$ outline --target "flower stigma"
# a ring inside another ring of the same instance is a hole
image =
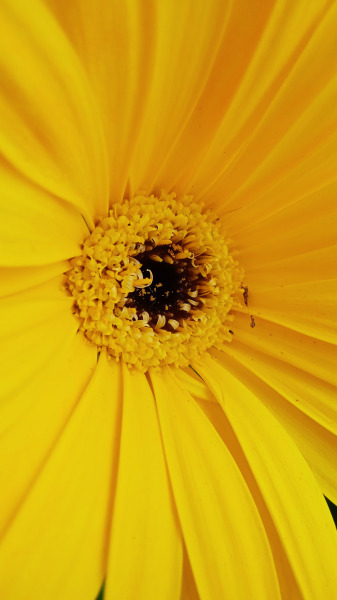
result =
[[[79,329],[100,350],[105,347],[109,356],[117,360],[121,359],[129,366],[145,372],[151,367],[170,365],[185,367],[213,345],[220,350],[224,343],[231,340],[229,327],[232,320],[231,309],[240,305],[239,299],[243,272],[228,249],[228,243],[221,234],[215,215],[187,196],[177,199],[175,194],[162,192],[160,197],[141,195],[114,204],[108,215],[102,218],[84,243],[81,255],[70,260],[71,269],[66,273],[65,289],[74,299],[74,312],[79,320]]]

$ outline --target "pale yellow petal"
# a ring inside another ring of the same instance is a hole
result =
[[[107,581],[105,591],[105,599],[110,600],[135,600],[166,600],[180,599],[182,564],[182,545],[180,529],[178,525],[168,480],[164,455],[153,395],[145,374],[131,373],[124,365],[123,372],[123,399],[121,440],[117,483],[110,537]]]
[[[97,109],[83,69],[66,37],[55,19],[40,0],[32,0],[28,7],[20,0],[5,0],[1,3],[0,36],[0,68],[2,84],[0,98],[0,149],[5,160],[39,187],[71,204],[92,224],[92,218],[106,211],[108,198],[108,175],[104,145]],[[20,204],[20,196],[15,203]]]
[[[1,569],[0,588],[2,597],[24,600],[28,597],[72,600],[76,598],[92,600],[98,592],[105,574],[107,537],[110,518],[112,483],[115,469],[116,445],[118,438],[120,401],[118,369],[102,358],[91,379],[93,363],[83,346],[78,354],[71,357],[71,368],[63,370],[61,387],[56,379],[52,380],[54,387],[58,388],[54,398],[50,386],[40,388],[40,395],[32,411],[22,416],[26,426],[26,436],[18,436],[16,454],[7,454],[6,462],[15,460],[19,473],[29,466],[33,475],[32,463],[36,463],[36,452],[39,456],[40,464],[11,520],[7,522],[7,527],[0,546]],[[11,436],[12,443],[19,424],[15,424]],[[46,434],[45,427],[48,432],[48,446],[44,447]],[[70,395],[67,389],[71,379],[76,379],[70,386]],[[7,482],[1,488],[7,492]],[[41,399],[46,391],[45,403]]]
[[[218,598],[279,598],[279,590],[273,561],[263,525],[251,494],[236,464],[216,431],[193,399],[179,384],[170,369],[162,369],[160,373],[150,373],[155,393],[170,478],[186,547],[198,591],[202,600]]]
[[[261,401],[233,373],[231,366],[227,367],[223,360],[221,364],[214,360],[205,358],[202,364],[196,363],[196,367],[217,397],[237,437],[250,465],[288,556],[301,592],[306,599],[315,599],[322,596],[333,599],[337,583],[337,575],[334,567],[337,556],[337,536],[332,519],[317,482],[294,442]],[[214,388],[212,383],[215,379],[217,384]]]

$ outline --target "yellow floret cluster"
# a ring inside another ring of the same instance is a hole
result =
[[[141,195],[114,204],[108,215],[101,219],[84,244],[82,254],[70,260],[70,269],[66,274],[65,288],[74,298],[74,311],[79,321],[79,328],[99,350],[105,347],[110,356],[144,372],[149,368],[167,365],[186,366],[213,345],[220,347],[223,342],[231,338],[228,327],[232,318],[229,313],[238,299],[243,274],[231,255],[212,214],[201,210],[200,204],[194,203],[191,197],[176,198],[175,194],[162,192],[160,197]],[[152,283],[152,273],[143,274],[141,270],[142,265],[136,257],[147,251],[153,260],[163,261],[156,253],[156,247],[167,247],[168,252],[164,260],[179,265],[179,261],[189,260],[197,282],[196,290],[190,292],[189,301],[184,304],[183,309],[188,316],[178,321],[171,319],[171,331],[164,328],[166,320],[165,314],[159,315],[155,323],[149,321],[149,315],[145,312],[138,314],[135,307],[126,305],[127,298],[138,288],[144,288]]]

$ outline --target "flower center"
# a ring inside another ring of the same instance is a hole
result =
[[[74,311],[79,320],[79,328],[99,349],[106,347],[109,355],[145,372],[148,368],[170,364],[186,367],[193,358],[197,358],[212,345],[219,347],[231,338],[228,327],[233,317],[228,313],[239,299],[242,276],[242,271],[234,260],[210,212],[202,212],[200,204],[193,203],[191,196],[176,199],[175,194],[163,193],[158,197],[141,195],[114,205],[108,216],[101,220],[83,245],[82,255],[71,260],[71,268],[66,274],[65,288],[74,298]]]

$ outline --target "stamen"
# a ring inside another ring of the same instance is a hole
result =
[[[144,371],[151,367],[173,364],[186,367],[193,358],[197,358],[212,345],[221,348],[231,337],[229,327],[232,320],[231,309],[239,304],[242,297],[242,271],[231,255],[212,213],[202,212],[200,205],[193,202],[191,196],[177,199],[175,195],[162,192],[160,197],[139,195],[129,200],[114,204],[108,215],[101,220],[83,245],[82,255],[70,260],[70,269],[66,274],[65,289],[74,299],[74,312],[79,321],[79,329],[100,350],[105,347],[110,357],[116,360],[122,359],[128,366]]]

